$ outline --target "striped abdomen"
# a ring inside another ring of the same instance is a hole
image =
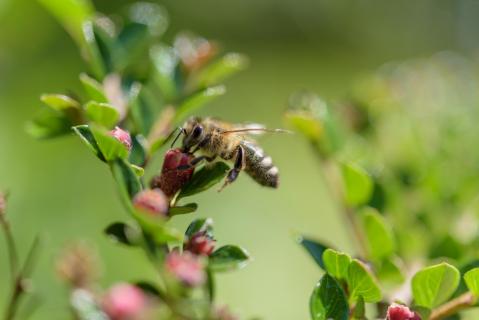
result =
[[[264,154],[263,150],[257,145],[253,143],[246,141],[242,141],[240,144],[243,148],[245,152],[245,166],[244,171],[249,175],[257,182],[262,185],[265,186],[276,188],[278,187],[279,179],[279,172],[277,167],[273,165],[271,157]]]

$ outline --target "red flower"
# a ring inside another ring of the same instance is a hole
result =
[[[169,205],[167,199],[161,190],[157,189],[150,189],[148,190],[144,190],[140,192],[134,197],[133,201],[134,207],[140,211],[148,213],[155,216],[166,216],[168,212]]]
[[[213,252],[215,245],[215,241],[208,235],[207,235],[206,231],[200,231],[191,236],[191,238],[186,242],[185,246],[185,250],[186,250],[195,254],[209,256]]]
[[[125,283],[121,283],[114,286],[108,291],[103,300],[103,309],[112,320],[127,320],[138,319],[145,309],[146,305],[146,298],[143,292],[135,286]]]
[[[177,279],[185,285],[193,287],[202,285],[205,281],[206,277],[201,261],[197,257],[186,251],[182,254],[176,251],[172,251],[172,252],[168,254],[165,264],[165,269]]]
[[[128,131],[124,130],[117,126],[117,127],[110,131],[110,135],[115,138],[120,142],[130,151],[132,147],[132,142],[130,134]]]
[[[389,306],[389,307],[387,311],[387,320],[421,320],[421,319],[418,314],[417,314],[413,311],[410,310],[407,306],[394,303]]]
[[[179,168],[182,166],[188,166],[193,156],[192,154],[184,153],[179,149],[170,149],[165,155],[164,161],[161,173],[159,176],[154,177],[151,183],[151,187],[161,189],[165,195],[171,198],[190,180],[194,172],[194,167],[188,168]]]

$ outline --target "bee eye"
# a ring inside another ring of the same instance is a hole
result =
[[[201,134],[203,130],[204,129],[200,126],[196,126],[193,130],[192,135],[194,138],[198,138]]]

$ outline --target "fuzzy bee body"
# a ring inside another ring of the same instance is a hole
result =
[[[234,161],[235,165],[227,178],[227,183],[234,181],[241,170],[243,170],[258,183],[264,186],[277,188],[279,179],[279,171],[277,167],[273,165],[271,157],[265,154],[262,148],[244,135],[235,132],[237,126],[217,120],[209,118],[204,119],[196,118],[192,118],[186,122],[184,127],[185,133],[185,137],[183,141],[183,147],[186,152],[191,148],[195,147],[195,151],[197,150],[202,151],[206,159],[212,161],[216,156],[228,161]]]

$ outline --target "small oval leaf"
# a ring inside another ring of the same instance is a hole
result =
[[[189,196],[205,191],[212,187],[223,179],[229,169],[229,166],[223,162],[217,162],[212,165],[204,166],[199,170],[195,172],[191,179],[181,190],[176,200]]]
[[[479,296],[479,268],[474,268],[465,273],[464,278],[466,285],[476,298],[478,298]]]
[[[351,262],[351,257],[347,254],[330,249],[327,249],[323,254],[323,261],[326,272],[335,278],[341,280],[346,280],[348,276],[348,269]]]
[[[213,87],[209,87],[193,94],[185,99],[177,108],[174,120],[177,123],[193,113],[206,104],[218,97],[224,94],[226,91],[225,87],[221,85]]]
[[[196,203],[191,203],[181,206],[175,206],[170,208],[169,211],[169,215],[172,216],[186,214],[194,212],[197,210],[198,206]]]
[[[325,270],[325,264],[324,266],[323,255],[324,253],[328,248],[329,247],[321,243],[311,239],[303,237],[299,237],[299,242],[306,250],[311,256],[318,265],[324,270]]]
[[[99,103],[94,101],[90,101],[90,102],[86,104],[85,109],[87,117],[92,121],[100,125],[110,129],[119,121],[120,116],[118,111],[112,106],[108,104],[104,103]]]
[[[63,111],[70,108],[80,108],[80,106],[79,102],[68,96],[59,94],[45,94],[41,96],[40,100],[51,108],[57,111]]]
[[[373,190],[373,183],[371,178],[366,171],[362,168],[354,164],[350,163],[341,163],[341,170],[342,174],[344,189],[344,197],[347,204],[353,207],[355,207],[365,203],[369,200]]]
[[[214,251],[209,258],[209,266],[212,271],[219,272],[227,271],[241,268],[246,265],[249,258],[249,254],[242,248],[232,245],[226,245]]]
[[[384,217],[379,214],[374,208],[364,208],[360,213],[366,237],[368,248],[370,258],[375,261],[379,261],[392,255],[395,251],[396,244],[392,230],[386,221]]]
[[[338,283],[332,276],[325,274],[317,284],[310,298],[310,308],[311,318],[314,320],[347,320],[349,317],[349,306],[344,291]]]
[[[363,263],[356,259],[353,259],[349,266],[348,271],[348,277],[347,281],[350,294],[350,301],[357,301],[361,295],[365,302],[369,302],[372,303],[380,301],[382,297],[381,291],[373,275]]]
[[[446,301],[454,292],[458,286],[460,278],[460,273],[455,267],[447,263],[442,263],[424,268],[415,274],[412,280],[412,292],[416,305],[431,309]]]

